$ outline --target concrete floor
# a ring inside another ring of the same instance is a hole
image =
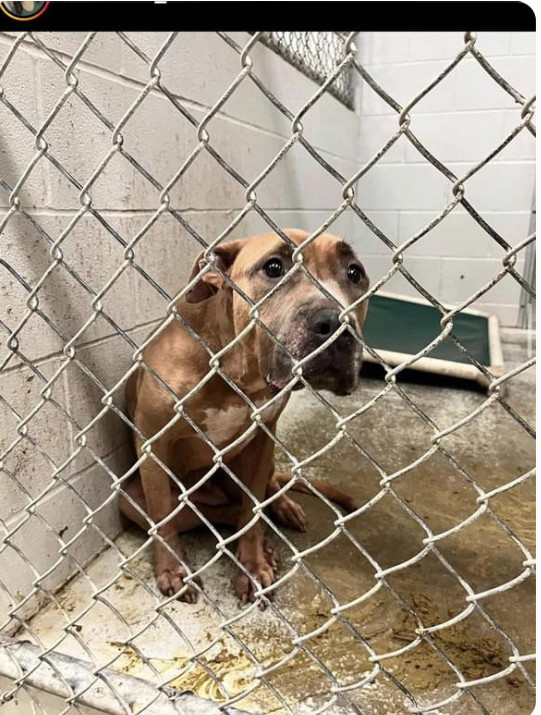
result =
[[[101,602],[77,620],[79,630],[100,664],[110,663],[128,673],[153,680],[158,672],[176,687],[219,701],[224,698],[209,672],[213,672],[232,695],[250,691],[236,706],[256,713],[282,712],[284,707],[268,685],[255,686],[253,662],[232,636],[219,632],[219,617],[204,599],[194,606],[176,602],[162,609],[171,621],[153,611],[159,600],[133,580],[121,575],[102,593],[129,624],[129,629]],[[416,623],[405,605],[413,606],[425,627],[445,621],[465,609],[464,590],[432,553],[416,564],[389,576],[387,581],[405,600],[401,603],[384,587],[344,614],[376,653],[397,651],[415,639]],[[301,653],[269,675],[268,682],[299,713],[313,713],[331,698],[324,668],[330,669],[341,685],[356,684],[372,671],[366,647],[338,622],[305,642],[322,667]],[[472,422],[445,438],[442,444],[485,491],[491,490],[527,472],[535,465],[534,441],[499,404],[493,404]],[[381,664],[387,669],[371,683],[348,693],[354,705],[339,698],[327,712],[402,715],[412,705],[399,688],[404,685],[421,705],[439,702],[455,692],[456,674],[439,654],[424,643]],[[415,461],[430,448],[431,430],[399,396],[390,392],[350,425],[350,433],[388,475]],[[475,591],[485,591],[522,573],[524,556],[513,541],[486,515],[439,543],[440,552]],[[393,483],[396,493],[438,534],[463,520],[477,508],[475,491],[442,454],[438,452]],[[205,573],[205,592],[227,617],[242,616],[230,629],[265,666],[276,663],[291,651],[291,633],[273,610],[241,612],[232,591],[233,565],[223,557]],[[349,531],[383,569],[410,559],[422,549],[423,530],[390,493],[348,524]],[[511,652],[505,640],[475,610],[468,618],[434,635],[434,643],[470,681],[505,669]],[[374,568],[349,539],[341,535],[305,559],[310,571],[325,583],[341,604],[351,601],[374,586]],[[364,504],[380,491],[377,469],[344,438],[307,467],[305,474],[344,488]],[[532,691],[518,670],[492,684],[471,688],[475,701],[468,693],[438,711],[447,715],[528,715],[535,705]],[[280,423],[280,437],[300,460],[318,450],[335,434],[333,418],[311,395],[297,392]],[[278,591],[274,605],[301,635],[315,630],[327,621],[332,602],[311,576],[298,569]],[[534,583],[531,577],[514,588],[483,600],[483,606],[525,654],[534,652]],[[454,386],[430,386],[403,381],[403,390],[441,429],[453,424],[477,408],[487,397],[481,391]],[[491,506],[530,550],[534,548],[534,482],[530,480],[492,499]],[[308,533],[283,532],[299,550],[316,544],[332,533],[335,514],[322,502],[309,495],[298,495],[310,518]],[[506,401],[530,423],[534,425],[534,370],[515,377],[506,390]],[[93,591],[90,583],[79,577],[58,595],[70,619],[85,610]],[[380,376],[365,377],[356,396],[331,400],[341,414],[349,414],[379,393],[384,386]],[[58,640],[64,620],[51,606],[34,617],[31,626],[47,646]],[[110,583],[118,570],[119,554],[110,548],[92,563],[87,574],[98,588]],[[203,529],[188,534],[184,542],[198,568],[215,553],[213,537]],[[504,355],[508,370],[526,359],[526,346],[519,331],[504,333]],[[141,533],[128,529],[118,538],[117,548],[128,556],[144,542]],[[148,552],[136,557],[134,570],[153,590],[154,584]],[[88,656],[70,635],[59,649],[87,660]],[[289,547],[282,541],[280,578],[292,567]],[[138,649],[149,658],[155,673],[139,658]],[[206,650],[195,664],[188,639],[196,652]],[[122,642],[131,636],[133,648],[124,648]],[[288,462],[278,454],[282,467]]]

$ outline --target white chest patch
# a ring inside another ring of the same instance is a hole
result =
[[[249,417],[248,406],[231,406],[225,409],[220,409],[210,408],[206,410],[203,425],[204,430],[212,441],[217,445],[223,444],[228,442],[240,432],[243,427],[247,429]]]
[[[205,412],[202,428],[212,442],[216,445],[224,445],[231,441],[250,427],[251,423],[250,416],[251,410],[247,404],[231,406],[225,409],[208,408]],[[277,414],[281,408],[283,402],[279,402],[272,405],[262,413],[263,422],[269,423]],[[261,407],[265,402],[254,402],[257,408]],[[253,431],[247,438],[248,442],[256,434]]]

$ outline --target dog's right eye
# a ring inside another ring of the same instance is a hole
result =
[[[267,276],[274,279],[281,277],[284,273],[284,269],[282,261],[278,258],[271,258],[264,264],[263,269]]]

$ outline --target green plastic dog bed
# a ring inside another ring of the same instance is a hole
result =
[[[364,339],[387,363],[394,367],[410,359],[435,339],[441,332],[441,313],[431,305],[420,299],[388,293],[378,293],[370,299],[367,317],[363,329]],[[471,354],[496,377],[503,375],[504,369],[497,317],[467,309],[454,316],[452,333]],[[410,365],[409,369],[438,374],[443,376],[474,380],[485,386],[488,381],[449,336],[432,350],[429,356],[420,358]],[[378,362],[365,351],[365,361]]]

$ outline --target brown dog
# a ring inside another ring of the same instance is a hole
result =
[[[124,497],[121,501],[122,512],[146,530],[157,525],[154,547],[155,569],[160,591],[194,603],[198,589],[184,579],[191,571],[178,534],[202,523],[187,503],[178,508],[180,491],[168,471],[188,490],[202,479],[202,485],[191,493],[190,500],[208,521],[241,529],[254,520],[254,501],[224,469],[216,467],[209,479],[203,479],[213,466],[213,450],[189,423],[190,419],[220,451],[236,441],[251,425],[254,429],[224,454],[222,461],[259,502],[276,493],[291,477],[274,472],[274,440],[250,418],[254,408],[217,374],[207,379],[210,357],[206,349],[175,319],[145,349],[143,359],[153,372],[141,368],[129,378],[126,388],[128,412],[136,428],[135,445],[139,458],[146,438],[154,455],[141,462],[140,471],[124,488],[139,509]],[[258,409],[293,380],[292,363],[311,354],[340,328],[339,313],[367,292],[368,280],[359,260],[343,240],[324,233],[303,249],[304,266],[325,290],[328,297],[300,270],[260,305],[258,319],[279,342],[275,342],[259,324],[243,333],[251,321],[249,303],[236,292],[213,265],[178,303],[177,311],[216,354],[236,339],[235,345],[220,356],[220,369]],[[255,304],[271,291],[292,266],[292,250],[277,234],[225,242],[214,249],[219,267]],[[352,332],[358,335],[366,313],[366,300],[350,316],[350,327],[303,365],[303,376],[313,388],[329,390],[339,395],[350,394],[358,384],[362,348]],[[265,540],[260,518],[238,538],[237,558],[264,588],[273,582],[275,565],[271,548]],[[284,493],[269,506],[270,512],[281,524],[303,531],[307,522],[302,508]],[[289,391],[262,411],[261,420],[272,433],[289,397]],[[235,587],[242,602],[253,601],[257,583],[241,570]],[[354,506],[351,499],[328,486],[316,484],[329,497],[350,511]],[[285,230],[294,244],[299,245],[309,234],[296,230]],[[207,264],[201,255],[194,265],[191,282]],[[175,396],[179,399],[189,396],[182,405],[189,420],[175,410]]]

